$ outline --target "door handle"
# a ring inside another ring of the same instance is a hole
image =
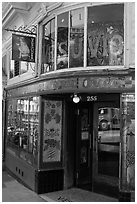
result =
[[[90,150],[91,148],[91,144],[92,146],[91,141],[91,134],[89,134],[90,138],[89,137],[90,145]]]
[[[98,143],[101,143],[101,136],[99,136],[98,139]]]
[[[95,135],[94,130],[93,132],[93,142],[94,140],[93,147],[93,151],[97,153],[97,141],[98,139]]]

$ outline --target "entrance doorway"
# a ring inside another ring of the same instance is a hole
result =
[[[81,102],[75,106],[76,120],[76,128],[75,132],[76,136],[75,145],[75,166],[74,171],[75,185],[78,187],[96,192],[115,197],[118,196],[119,171],[119,154],[120,132],[120,124],[119,109],[118,105],[114,102]]]
[[[93,174],[92,186],[92,190],[99,193],[105,194],[111,196],[116,197],[118,196],[119,174],[119,159],[120,137],[120,118],[119,107],[113,102],[101,102],[94,105],[94,109],[93,132],[94,136],[93,141],[93,163],[92,163],[94,166],[92,176]]]
[[[93,148],[93,103],[88,103],[82,102],[84,103],[79,103],[77,107],[77,124],[76,143],[76,185],[80,187],[84,187],[86,185],[91,183],[92,179],[92,160],[93,154],[92,156],[93,150],[92,152]]]

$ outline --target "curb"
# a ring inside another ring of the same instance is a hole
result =
[[[43,199],[48,202],[58,202],[54,200],[53,200],[45,195],[40,195],[39,193],[39,197]]]

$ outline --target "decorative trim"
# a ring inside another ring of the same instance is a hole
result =
[[[77,93],[90,91],[95,92],[111,92],[116,91],[119,93],[130,91],[134,92],[135,86],[135,79],[131,76],[111,77],[103,77],[99,76],[101,77],[79,77],[75,78],[71,77],[72,78],[56,79],[43,81],[34,83],[29,85],[25,85],[21,87],[17,87],[12,89],[7,90],[7,95],[8,97],[19,96],[24,96],[28,94],[39,94],[43,92],[50,93],[55,94],[53,93],[58,93],[77,92]]]
[[[35,25],[33,25],[29,28],[28,29],[26,24],[26,26],[21,25],[23,26],[18,27],[18,29],[15,25],[14,29],[6,28],[5,30],[9,32],[9,31],[14,33],[18,33],[30,35],[38,35],[36,34],[37,32],[37,26]]]

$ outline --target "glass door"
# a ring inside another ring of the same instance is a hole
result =
[[[109,190],[112,195],[114,190],[115,194],[118,190],[119,172],[119,155],[120,133],[120,121],[119,108],[115,106],[115,103],[100,103],[95,105],[94,114],[94,163],[95,167],[93,170],[93,176],[94,180],[93,185],[93,189],[96,191],[100,191],[103,193],[109,193]]]
[[[76,185],[81,186],[88,184],[91,182],[91,160],[92,160],[91,153],[92,152],[91,149],[92,148],[91,139],[92,135],[91,134],[91,114],[92,110],[90,109],[93,107],[89,107],[88,104],[80,104],[78,108],[78,114],[77,135],[76,154]]]

